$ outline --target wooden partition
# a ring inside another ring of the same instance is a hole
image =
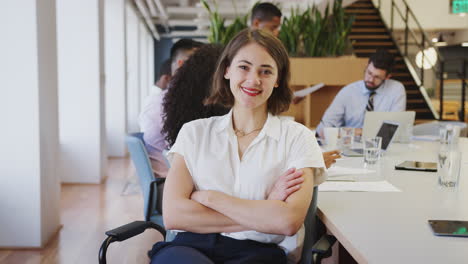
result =
[[[323,114],[333,100],[335,96],[342,87],[348,84],[363,78],[364,72],[368,59],[366,58],[359,58],[352,56],[341,56],[343,57],[317,58],[290,58],[291,66],[291,79],[290,83],[291,87],[294,91],[302,89],[306,87],[324,82],[325,86],[308,96],[298,104],[291,104],[290,108],[284,115],[294,116],[296,121],[302,123],[308,127],[313,128],[317,126]]]

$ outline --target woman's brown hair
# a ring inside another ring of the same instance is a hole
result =
[[[278,87],[274,88],[272,93],[267,102],[267,109],[271,114],[276,115],[289,109],[292,98],[292,93],[289,87],[290,69],[289,58],[286,50],[280,40],[268,32],[256,29],[245,29],[237,34],[226,46],[218,61],[215,73],[213,79],[212,89],[209,96],[205,101],[205,105],[216,104],[221,105],[230,109],[234,104],[234,97],[230,89],[229,80],[224,78],[226,70],[229,66],[239,50],[250,43],[255,43],[263,47],[276,62],[278,69]]]

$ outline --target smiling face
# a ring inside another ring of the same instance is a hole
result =
[[[267,102],[273,91],[277,87],[278,69],[276,62],[264,48],[253,41],[241,48],[234,57],[229,67],[227,67],[224,78],[229,80],[230,89],[235,99],[234,107],[241,107],[251,109],[265,109],[267,112]]]

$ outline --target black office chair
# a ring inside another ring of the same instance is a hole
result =
[[[299,264],[314,263],[321,263],[321,260],[330,256],[331,256],[331,248],[337,239],[333,236],[325,234],[324,229],[321,233],[319,228],[320,222],[316,215],[318,190],[318,186],[314,187],[313,197],[304,222],[305,228],[305,237],[303,250]],[[106,264],[106,252],[108,247],[111,243],[116,241],[121,242],[144,232],[146,229],[151,228],[156,230],[162,234],[166,241],[166,230],[161,226],[149,221],[136,221],[106,232],[107,237],[100,248],[99,255],[99,264]]]

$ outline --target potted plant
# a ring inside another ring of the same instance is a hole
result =
[[[284,19],[280,34],[280,38],[285,45],[290,55],[294,57],[311,57],[338,56],[343,55],[348,43],[347,38],[354,20],[354,16],[347,16],[342,5],[342,0],[335,0],[333,6],[331,14],[328,4],[323,15],[315,6],[309,7],[302,13],[297,9],[293,9],[290,16]]]
[[[225,45],[240,31],[247,28],[247,20],[250,12],[243,16],[237,16],[231,25],[225,26],[225,19],[220,17],[218,10],[217,0],[213,1],[214,5],[214,9],[212,9],[206,0],[201,0],[202,4],[208,12],[210,21],[210,34],[208,37],[208,41],[211,43],[216,43],[220,44]],[[236,2],[233,2],[234,7]]]

